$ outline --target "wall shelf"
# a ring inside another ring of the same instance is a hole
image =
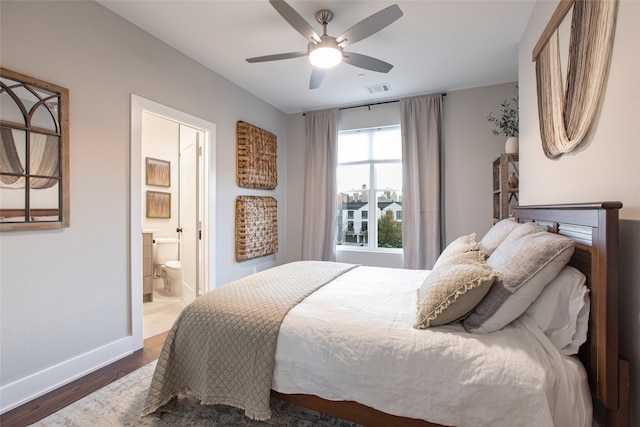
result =
[[[514,206],[518,206],[519,200],[519,154],[502,154],[493,161],[493,221],[494,223],[513,215]]]

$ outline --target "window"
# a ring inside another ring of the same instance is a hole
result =
[[[68,107],[69,94],[67,89],[5,69],[0,69],[0,140],[2,155],[0,166],[0,231],[62,228],[69,226]]]
[[[362,247],[372,251],[382,248],[402,248],[402,155],[400,126],[343,131],[339,132],[338,145],[337,183],[338,187],[337,226],[337,244],[341,246]]]

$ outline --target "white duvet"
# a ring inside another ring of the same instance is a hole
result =
[[[429,272],[361,266],[352,270],[315,292],[288,313],[279,333],[272,389],[279,392],[313,394],[329,400],[352,400],[391,414],[459,427],[502,426],[591,426],[592,414],[591,399],[584,368],[577,359],[561,355],[536,326],[526,319],[517,320],[502,330],[489,334],[470,334],[457,324],[421,330],[414,329],[416,310],[416,292]]]

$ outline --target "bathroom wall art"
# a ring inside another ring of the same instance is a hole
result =
[[[237,196],[236,200],[235,225],[236,262],[244,261],[278,252],[277,204],[277,199],[267,196]]]
[[[146,157],[146,184],[155,186],[170,187],[170,162],[162,160]]]
[[[237,185],[244,188],[262,189],[271,190],[277,188],[277,138],[274,134],[242,121],[238,121],[236,130],[237,150]]]
[[[146,218],[164,218],[166,219],[171,218],[171,193],[151,191],[146,191]]]

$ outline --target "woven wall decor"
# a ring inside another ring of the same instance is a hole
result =
[[[264,189],[271,190],[276,188],[277,184],[277,139],[276,135],[247,123],[242,121],[238,121],[236,130],[237,148],[237,185],[244,188]]]
[[[540,129],[543,151],[548,158],[554,158],[575,150],[585,139],[592,126],[601,104],[601,99],[606,83],[613,47],[618,0],[596,0],[561,1],[533,51],[533,59],[536,63],[537,94]],[[557,29],[572,5],[573,10],[568,59],[566,82],[563,81]]]
[[[277,201],[275,198],[266,196],[237,196],[236,203],[235,237],[236,255],[236,261],[243,261],[279,252],[278,251],[277,208]]]

